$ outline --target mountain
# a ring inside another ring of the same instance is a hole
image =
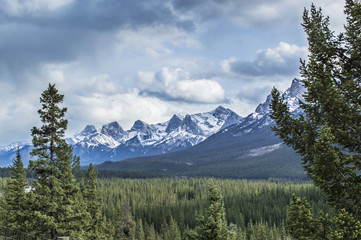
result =
[[[217,132],[241,121],[241,117],[229,109],[220,106],[210,112],[194,114],[188,114],[184,116],[179,115],[175,115],[168,121],[162,123],[150,124],[140,120],[135,121],[132,127],[126,131],[120,126],[118,122],[111,122],[104,125],[99,129],[92,125],[88,125],[78,134],[71,138],[66,139],[67,143],[72,145],[76,155],[80,156],[82,165],[86,165],[90,162],[95,163],[99,163],[113,159],[120,160],[132,157],[148,156],[182,150],[198,144]],[[0,166],[6,166],[10,165],[16,154],[17,147],[20,147],[23,159],[26,164],[30,157],[29,153],[32,147],[31,143],[18,143],[0,149]]]
[[[207,176],[237,178],[291,178],[306,179],[306,176],[301,165],[300,157],[291,149],[282,144],[282,141],[271,131],[270,127],[274,125],[274,121],[269,117],[270,113],[270,109],[271,95],[268,95],[264,103],[258,105],[254,112],[234,124],[227,126],[200,143],[191,147],[175,152],[155,156],[141,157],[114,162],[106,162],[97,166],[97,170],[113,170],[120,169],[124,171],[134,171],[167,172],[182,176]],[[283,95],[288,104],[289,109],[294,115],[298,115],[302,112],[299,106],[299,100],[304,100],[302,95],[305,90],[299,79],[294,79],[290,88],[285,91]]]

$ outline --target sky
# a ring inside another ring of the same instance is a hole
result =
[[[42,126],[37,111],[41,107],[39,97],[50,83],[55,83],[60,93],[65,95],[63,106],[68,108],[66,116],[69,122],[67,136],[73,136],[89,124],[99,127],[112,121],[118,121],[125,131],[138,119],[152,124],[169,120],[173,114],[187,114],[210,111],[221,105],[230,109],[242,116],[246,116],[253,111],[259,103],[263,102],[274,86],[283,91],[289,87],[293,78],[299,77],[299,58],[307,59],[307,39],[301,25],[304,7],[309,9],[312,2],[323,9],[324,14],[330,16],[331,28],[337,32],[342,31],[344,22],[343,1],[337,0],[136,0],[0,0],[0,147],[14,142],[31,140],[30,132],[33,126]]]

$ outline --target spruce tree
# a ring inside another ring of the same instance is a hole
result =
[[[15,229],[22,231],[27,231],[27,200],[25,191],[25,187],[27,186],[26,176],[26,172],[21,158],[20,149],[18,148],[16,156],[11,167],[11,175],[4,193],[4,200],[3,204],[5,218],[3,224],[10,228]]]
[[[227,222],[225,216],[225,210],[223,205],[222,196],[219,189],[215,186],[213,182],[209,186],[208,204],[209,205],[204,215],[199,217],[198,220],[199,224],[196,228],[195,233],[196,234],[190,237],[200,240],[226,240],[230,239],[231,234],[227,227]]]
[[[86,205],[87,211],[90,216],[89,223],[87,229],[87,235],[89,239],[102,239],[106,240],[111,238],[107,231],[106,226],[107,224],[101,212],[101,199],[99,190],[97,188],[97,173],[94,169],[93,165],[90,163],[88,170],[86,175],[84,188],[83,192],[84,200],[86,201]]]
[[[59,106],[63,101],[64,96],[58,93],[55,85],[49,84],[48,88],[42,93],[40,100],[42,107],[38,112],[43,125],[40,128],[34,127],[31,132],[33,139],[32,141],[34,148],[31,153],[34,158],[30,163],[30,169],[34,171],[35,176],[33,186],[34,190],[31,192],[33,219],[32,228],[37,235],[54,238],[60,236],[76,236],[80,238],[82,234],[83,221],[85,213],[82,204],[82,197],[73,173],[73,170],[79,162],[78,158],[73,156],[72,149],[65,141],[64,137],[68,122],[64,117],[67,109]]]
[[[157,235],[155,231],[154,226],[153,224],[149,225],[145,222],[145,237],[146,235],[145,239],[148,240],[155,240],[157,239]]]
[[[136,240],[145,240],[145,236],[142,220],[140,217],[136,222],[135,237]]]
[[[305,199],[302,200],[293,195],[291,201],[290,208],[289,206],[288,213],[287,224],[292,237],[299,240],[312,240],[315,235],[316,237],[316,228],[317,226],[315,221],[311,212],[310,206]]]
[[[125,239],[130,240],[134,240],[135,236],[136,223],[134,221],[130,211],[130,207],[125,197],[123,197],[121,201],[121,205],[118,209],[116,216],[115,229],[115,239],[119,239],[121,240]]]
[[[356,219],[361,221],[361,203],[359,199],[361,192],[361,140],[360,136],[361,130],[361,41],[361,2],[356,0],[346,0],[345,9],[346,19],[345,31],[336,37],[329,27],[329,18],[324,16],[321,10],[312,5],[310,11],[305,10],[302,25],[308,37],[309,49],[309,56],[308,61],[301,61],[301,68],[302,81],[307,91],[304,95],[305,102],[300,103],[305,114],[298,117],[292,116],[284,100],[277,89],[272,90],[273,99],[271,104],[272,112],[271,116],[276,122],[277,126],[273,128],[286,144],[296,150],[302,157],[303,164],[307,174],[313,181],[327,195],[328,203],[338,211],[344,209]]]

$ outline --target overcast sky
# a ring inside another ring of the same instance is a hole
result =
[[[69,121],[68,136],[80,132],[88,123],[99,127],[111,121],[118,121],[125,130],[129,129],[137,118],[149,123],[165,122],[175,113],[180,114],[210,111],[220,105],[230,108],[242,116],[248,115],[270,92],[273,85],[284,91],[291,83],[292,79],[299,76],[299,58],[307,59],[307,44],[306,37],[300,24],[304,7],[309,8],[312,1],[323,9],[325,14],[330,16],[333,30],[341,31],[344,21],[343,0],[150,0],[0,0],[0,147],[16,141],[31,140],[30,129],[41,124],[37,111],[40,107],[39,98],[49,83],[55,83],[60,92],[65,95],[64,106],[69,107],[66,117]]]

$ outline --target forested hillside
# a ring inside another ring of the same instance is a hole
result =
[[[160,239],[164,239],[165,230],[172,226],[179,230],[179,236],[183,239],[187,239],[187,233],[198,225],[197,215],[203,215],[207,206],[208,191],[210,184],[218,186],[224,201],[224,207],[228,224],[235,224],[236,239],[255,239],[254,236],[261,234],[267,235],[267,239],[277,239],[285,234],[286,209],[293,193],[306,198],[311,204],[315,212],[322,210],[328,211],[324,198],[320,190],[309,183],[296,183],[280,181],[219,180],[215,179],[128,179],[113,178],[111,179],[98,179],[98,188],[102,196],[102,213],[110,220],[115,231],[122,229],[130,229],[134,235],[134,239],[145,239],[135,237],[142,227],[147,240],[153,233]],[[0,181],[0,185],[3,189],[6,179],[2,178]]]

